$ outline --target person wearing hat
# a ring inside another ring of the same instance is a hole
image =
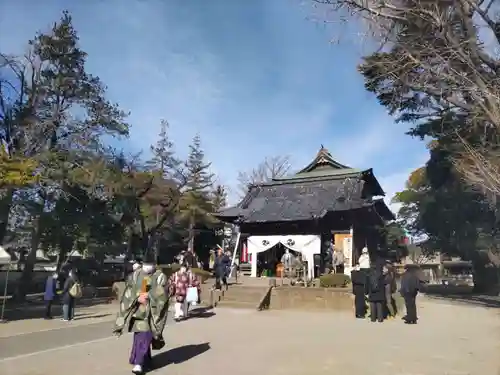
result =
[[[367,246],[362,249],[362,253],[359,258],[358,263],[360,267],[360,269],[366,270],[370,269],[370,265],[371,265],[369,253]]]
[[[162,333],[166,323],[169,296],[168,289],[165,285],[166,277],[162,272],[157,271],[154,262],[149,259],[144,261],[142,267],[135,270],[132,277],[127,279],[126,286],[120,301],[120,306],[113,332],[119,337],[125,329],[133,333],[133,343],[130,355],[129,362],[133,367],[131,371],[135,374],[143,374],[152,364],[151,348],[160,350],[164,345]]]
[[[132,271],[129,275],[128,277],[133,279],[137,279],[137,277],[140,273],[142,270],[142,261],[140,260],[135,260],[132,266]]]
[[[406,311],[406,315],[402,318],[406,324],[416,324],[418,319],[417,315],[416,298],[421,287],[421,283],[416,271],[416,267],[412,267],[408,265],[405,265],[405,271],[402,276],[401,279],[400,293],[404,300],[405,304]]]

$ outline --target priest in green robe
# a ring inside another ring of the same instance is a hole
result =
[[[154,263],[144,263],[142,269],[138,269],[127,279],[125,288],[120,301],[120,308],[115,322],[114,333],[120,336],[124,331],[133,332],[133,343],[129,362],[133,366],[132,373],[137,374],[142,374],[152,365],[151,348],[160,349],[164,346],[162,333],[166,323],[168,309],[169,293],[168,279],[161,270],[155,270]]]

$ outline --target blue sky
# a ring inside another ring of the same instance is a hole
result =
[[[204,0],[115,0],[93,0],[69,2],[64,0],[0,0],[0,52],[23,53],[27,42],[37,30],[45,29],[58,19],[63,9],[71,10],[83,50],[88,52],[88,70],[102,79],[109,88],[109,98],[131,112],[132,133],[124,147],[134,151],[145,149],[155,140],[161,119],[167,119],[171,126],[171,135],[179,152],[185,154],[190,141],[196,133],[200,133],[207,155],[220,182],[234,188],[238,171],[250,169],[266,156],[290,155],[295,168],[299,169],[309,163],[322,144],[342,163],[359,168],[372,167],[389,196],[403,187],[409,172],[425,162],[427,154],[424,144],[405,135],[406,125],[396,124],[371,94],[364,90],[362,77],[355,70],[364,49],[354,33],[337,44],[330,43],[336,36],[336,29],[311,19],[315,12],[308,1],[290,0],[254,0],[250,1]]]

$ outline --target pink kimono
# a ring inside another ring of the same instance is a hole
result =
[[[185,300],[187,293],[188,287],[197,287],[199,295],[200,291],[200,283],[197,277],[193,273],[189,271],[184,273],[180,273],[179,271],[170,276],[170,288],[171,286],[170,294],[175,296],[177,302],[181,303]]]

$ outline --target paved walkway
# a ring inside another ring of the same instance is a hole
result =
[[[22,334],[26,334],[34,332],[44,331],[82,325],[103,321],[114,320],[118,308],[117,304],[96,304],[98,305],[87,307],[77,307],[75,315],[75,320],[69,323],[60,320],[61,316],[60,314],[55,314],[53,320],[44,320],[44,318],[12,320],[0,325],[0,338]]]
[[[438,302],[420,299],[420,325],[407,326],[396,320],[381,324],[357,320],[346,314],[294,312],[256,312],[252,310],[218,309],[215,316],[169,325],[165,334],[167,348],[156,355],[155,361],[160,367],[153,373],[192,375],[203,373],[213,374],[230,372],[236,375],[256,374],[263,375],[307,375],[344,373],[352,375],[496,375],[500,369],[500,327],[499,310]],[[46,349],[12,350],[7,357],[0,358],[0,374],[19,375],[66,375],[70,365],[72,375],[96,374],[113,375],[129,373],[130,369],[127,362],[131,339],[128,335],[118,339],[108,336],[112,322],[102,322],[86,328],[82,327],[68,328],[66,336],[71,335],[73,342],[62,341],[59,347],[51,343]],[[47,342],[61,340],[48,331],[46,336],[40,333],[26,334],[26,341],[37,339]]]

